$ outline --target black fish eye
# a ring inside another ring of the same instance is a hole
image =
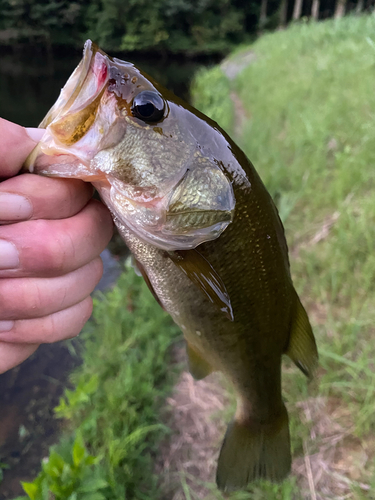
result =
[[[154,91],[146,91],[148,90],[140,92],[137,96],[134,97],[131,110],[133,115],[134,116],[144,121],[153,123],[158,122],[164,117],[165,103],[164,99],[162,98],[160,94]]]

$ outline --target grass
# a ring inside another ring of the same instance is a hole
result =
[[[241,51],[253,51],[256,57],[230,84],[230,91],[235,92],[242,102],[246,119],[241,131],[235,138],[256,167],[277,204],[284,223],[290,250],[294,282],[310,314],[320,351],[319,383],[308,389],[305,382],[287,363],[284,377],[285,395],[291,415],[292,448],[296,457],[295,476],[280,486],[263,485],[250,488],[251,493],[234,495],[233,499],[251,498],[284,499],[321,498],[373,498],[375,442],[372,436],[375,429],[375,344],[374,340],[375,288],[375,149],[374,145],[375,119],[375,16],[365,16],[325,22],[295,24],[286,30],[262,36],[257,42]],[[218,67],[197,76],[194,86],[194,96],[204,95],[211,71],[215,71],[207,102],[195,99],[201,110],[218,119],[231,102],[229,91],[216,110],[211,111],[210,93],[215,97]],[[310,460],[316,484],[307,481],[306,457]],[[222,123],[230,135],[235,132],[231,122]],[[221,71],[220,89],[230,83]]]
[[[50,500],[52,493],[55,500],[154,500],[159,498],[158,478],[153,467],[158,445],[168,430],[160,421],[160,411],[175,379],[175,370],[170,368],[170,346],[181,334],[169,317],[158,305],[141,278],[135,275],[132,269],[127,269],[119,279],[116,287],[95,301],[94,316],[82,335],[84,344],[83,363],[73,375],[74,390],[67,390],[59,406],[55,409],[57,416],[64,419],[65,433],[60,443],[52,449],[48,458],[42,464],[42,471],[32,483],[24,483],[23,488],[31,500]]]

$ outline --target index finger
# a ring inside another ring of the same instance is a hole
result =
[[[14,176],[18,173],[27,157],[34,147],[35,147],[38,140],[38,129],[31,129],[34,131],[30,135],[27,133],[27,129],[4,119],[0,118],[0,178],[6,178]],[[42,128],[40,131],[40,139],[43,134]]]

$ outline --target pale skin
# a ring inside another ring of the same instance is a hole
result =
[[[41,343],[49,343],[74,337],[79,334],[92,312],[91,294],[102,275],[102,265],[100,254],[108,244],[113,232],[113,224],[109,213],[102,203],[92,199],[93,189],[91,185],[78,180],[55,179],[29,174],[16,175],[20,170],[26,158],[42,135],[40,129],[27,129],[0,118],[0,374],[21,363],[33,353]]]

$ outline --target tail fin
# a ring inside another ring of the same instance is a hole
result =
[[[236,420],[229,424],[219,456],[216,480],[219,489],[230,492],[236,490],[245,488],[248,483],[260,479],[267,479],[273,482],[281,482],[290,472],[291,465],[290,442],[287,410],[284,405],[281,415],[270,424],[263,425],[257,424],[241,423]]]

